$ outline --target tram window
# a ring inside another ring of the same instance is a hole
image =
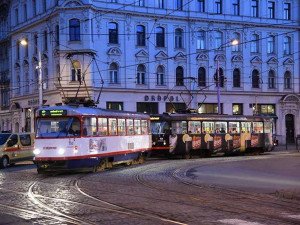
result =
[[[134,132],[133,119],[127,119],[127,135],[134,135]]]
[[[70,124],[69,134],[67,135],[72,136],[80,136],[81,134],[80,124],[80,120],[78,118],[74,117],[71,126]]]
[[[97,121],[95,117],[84,117],[83,120],[83,130],[84,136],[96,136],[97,134],[97,130],[96,121]]]
[[[240,126],[239,122],[229,122],[229,133],[240,133]]]
[[[263,122],[253,122],[253,133],[263,133]]]
[[[161,121],[163,122],[151,122],[152,134],[167,134],[169,135],[170,134],[169,130],[170,132],[169,124],[165,121]]]
[[[141,120],[141,130],[142,134],[148,134],[147,120]]]
[[[172,134],[186,134],[187,132],[187,122],[185,121],[173,121],[172,124]]]
[[[227,122],[216,122],[215,125],[215,133],[227,133]]]
[[[135,134],[137,134],[137,135],[141,134],[141,121],[139,120],[134,120],[134,126]]]
[[[188,129],[189,133],[195,134],[197,133],[201,133],[201,122],[199,121],[189,121],[188,124]]]
[[[123,136],[126,135],[126,132],[125,119],[118,119],[118,134]]]
[[[251,126],[251,122],[241,122],[241,125],[242,133],[251,133],[252,131]]]
[[[213,133],[214,131],[214,122],[202,122],[202,132],[205,133]]]
[[[264,122],[264,133],[272,133],[272,122]]]
[[[107,135],[107,118],[98,118],[98,129],[99,135],[103,136]]]
[[[117,135],[117,119],[115,118],[109,118],[109,135]]]

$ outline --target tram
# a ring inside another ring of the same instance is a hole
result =
[[[139,113],[119,111],[88,107],[67,106],[45,107],[39,108],[37,112],[34,160],[37,166],[38,173],[61,170],[87,169],[95,171],[113,166],[114,164],[125,163],[129,164],[134,163],[140,163],[150,154],[151,148],[150,119],[149,115]]]
[[[188,159],[193,155],[198,155],[201,157],[210,156],[214,154],[218,155],[258,152],[271,151],[274,147],[273,132],[274,123],[273,118],[266,116],[251,116],[199,114],[187,113],[189,114],[169,113],[155,115],[151,115],[152,143],[152,155],[162,154],[168,156],[177,155],[181,155]]]

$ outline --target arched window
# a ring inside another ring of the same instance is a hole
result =
[[[145,76],[146,70],[144,65],[140,64],[139,66],[138,64],[137,71],[137,84],[146,84],[145,80]]]
[[[164,72],[165,74],[164,69],[164,67],[162,66],[158,66],[157,69],[157,85],[163,85],[165,84],[164,79]]]
[[[236,33],[234,33],[233,36],[233,40],[237,40],[238,42],[238,44],[234,45],[232,45],[232,51],[235,52],[240,51],[239,47],[240,49],[240,34]]]
[[[221,46],[223,42],[222,37],[222,32],[216,31],[215,34],[215,49],[217,49],[221,50]]]
[[[258,53],[259,51],[259,47],[258,49],[259,43],[259,36],[255,34],[252,34],[251,37],[251,52],[254,53]]]
[[[253,70],[252,73],[252,88],[259,88],[259,83],[260,79],[259,72],[257,70]]]
[[[16,89],[16,93],[19,94],[21,93],[21,84],[20,75],[17,76],[17,80],[16,84],[17,82],[16,87],[17,85]]]
[[[176,86],[183,86],[184,84],[183,68],[180,66],[179,65],[176,69]]]
[[[198,69],[198,86],[202,86],[200,87],[206,86],[206,73],[205,68],[201,67]]]
[[[284,49],[284,54],[287,55],[291,54],[291,38],[287,36],[285,37],[284,38],[284,47],[283,45]]]
[[[201,49],[201,50],[205,49],[205,32],[203,31],[198,31],[197,36],[197,49]]]
[[[72,19],[70,20],[69,21],[69,31],[70,41],[80,41],[80,21],[77,19]]]
[[[118,44],[118,25],[115,23],[112,22],[108,24],[109,34],[109,43]]]
[[[48,89],[49,81],[48,73],[48,69],[46,68],[44,69],[43,80],[43,89]]]
[[[71,81],[81,81],[81,65],[79,61],[76,60],[75,59],[71,65]]]
[[[183,48],[183,30],[179,28],[178,27],[175,31],[175,48]]]
[[[240,87],[240,77],[241,79],[240,74],[240,70],[238,69],[234,69],[233,74],[233,87]]]
[[[224,87],[224,79],[225,81],[224,73],[222,68],[219,68],[220,83],[220,87]]]
[[[268,76],[268,87],[271,88],[275,88],[275,74],[273,70],[270,70]]]
[[[165,31],[164,33],[164,28],[160,27],[157,27],[156,30],[156,47],[165,47],[165,39],[164,35]]]
[[[115,63],[111,63],[110,65],[109,72],[110,76],[109,80],[110,78],[110,83],[118,83],[119,78],[118,77],[118,65]]]
[[[145,46],[145,27],[141,25],[139,25],[136,27],[137,31],[136,29],[137,34],[136,32],[137,36],[137,45],[140,46]]]
[[[291,89],[292,84],[291,83],[291,73],[288,71],[286,71],[284,75],[284,88],[287,89]]]
[[[267,39],[267,53],[275,53],[275,37],[273,36],[269,36]]]

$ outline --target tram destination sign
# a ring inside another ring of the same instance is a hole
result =
[[[62,116],[67,115],[67,110],[40,110],[39,113],[40,116]]]

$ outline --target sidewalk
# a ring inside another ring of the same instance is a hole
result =
[[[288,152],[286,153],[291,152],[299,152],[300,154],[300,145],[298,145],[298,151],[296,148],[296,144],[288,144],[287,146],[285,145],[280,145],[276,146],[274,150],[271,152]]]

